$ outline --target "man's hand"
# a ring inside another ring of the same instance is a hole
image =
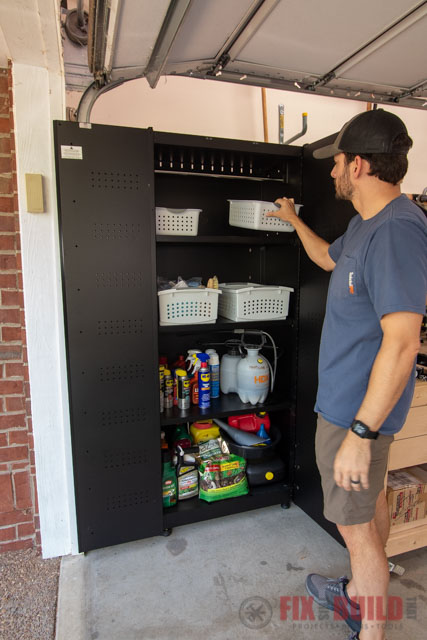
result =
[[[363,439],[349,431],[342,443],[336,455],[334,463],[334,478],[337,485],[348,491],[358,491],[369,488],[369,471],[371,459],[371,441],[368,439]],[[357,482],[351,482],[352,480]]]
[[[279,198],[275,200],[275,204],[280,205],[280,209],[266,213],[267,218],[272,216],[277,217],[286,222],[293,223],[298,217],[295,208],[294,203],[294,199],[290,199],[283,197],[285,198]]]

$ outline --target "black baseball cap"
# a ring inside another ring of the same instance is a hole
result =
[[[406,127],[402,120],[394,114],[381,109],[374,109],[357,115],[344,125],[333,143],[314,151],[313,156],[317,159],[329,158],[342,152],[358,154],[370,154],[377,153],[406,155],[413,143],[408,135]],[[402,133],[407,135],[402,139],[396,140]]]

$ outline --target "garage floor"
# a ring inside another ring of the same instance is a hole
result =
[[[62,558],[56,640],[202,640],[298,640],[302,639],[331,640],[347,638],[349,631],[345,623],[334,619],[334,614],[307,601],[304,585],[305,575],[311,571],[338,577],[348,572],[348,555],[346,550],[297,507],[284,510],[277,506],[177,528],[170,537],[157,537],[94,551],[84,555]],[[427,621],[427,548],[393,558],[407,570],[402,577],[392,574],[390,593],[394,598],[395,620],[389,620],[387,640],[424,637]]]

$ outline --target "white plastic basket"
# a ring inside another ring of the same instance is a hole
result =
[[[290,293],[295,290],[293,288],[282,286],[270,286],[251,283],[222,283],[219,285],[222,295],[219,301],[219,315],[235,321],[280,320],[286,318],[288,314]]]
[[[156,207],[156,235],[196,236],[198,232],[198,227],[199,213],[203,210],[199,209],[180,209],[160,207]]]
[[[218,299],[221,294],[221,290],[211,288],[199,289],[185,288],[187,289],[171,289],[158,292],[159,304],[159,322],[161,326],[169,325],[198,324],[215,323],[218,315]]]
[[[272,202],[249,200],[229,200],[230,205],[229,212],[229,224],[233,226],[250,229],[281,232],[290,232],[294,231],[294,227],[288,222],[286,222],[277,217],[268,217],[264,214],[271,211],[277,210],[277,205]],[[295,204],[295,208],[298,215],[301,204]]]

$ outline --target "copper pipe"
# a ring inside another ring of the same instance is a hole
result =
[[[267,89],[263,88],[261,89],[262,93],[262,102],[263,118],[264,138],[264,142],[268,142],[268,122],[267,115],[266,94],[266,90]]]

